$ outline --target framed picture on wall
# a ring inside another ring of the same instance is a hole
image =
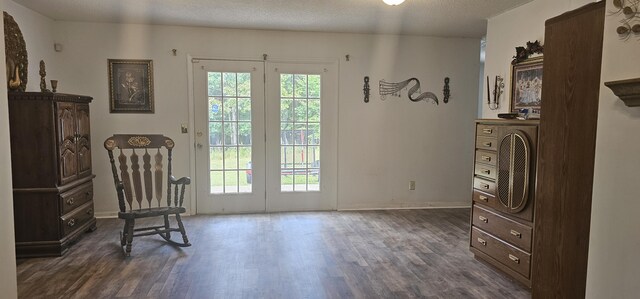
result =
[[[536,111],[540,111],[541,104],[543,69],[543,57],[535,57],[523,61],[516,64],[512,65],[511,72],[511,111],[516,112],[524,108],[528,108],[529,112]]]
[[[154,113],[153,82],[153,67],[152,60],[108,59],[109,93],[110,113]]]

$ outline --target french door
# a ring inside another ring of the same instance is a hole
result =
[[[238,213],[272,211],[315,210],[336,209],[337,87],[337,67],[333,64],[267,63],[260,61],[199,60],[193,64],[194,82],[196,137],[197,213]]]

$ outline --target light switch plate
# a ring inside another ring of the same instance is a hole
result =
[[[181,133],[185,134],[188,133],[188,129],[187,124],[181,124]]]

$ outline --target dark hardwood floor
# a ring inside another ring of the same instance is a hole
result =
[[[469,209],[440,209],[436,210],[416,210],[284,213],[224,216],[193,216],[183,217],[192,247],[178,248],[169,245],[158,236],[134,238],[132,257],[124,258],[117,236],[123,225],[119,219],[98,219],[98,231],[86,234],[63,258],[18,259],[18,289],[20,298],[349,298],[529,298],[528,290],[490,267],[474,259],[468,248]]]

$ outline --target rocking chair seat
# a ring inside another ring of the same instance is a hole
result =
[[[146,208],[128,211],[126,212],[118,212],[118,219],[133,219],[151,217],[159,216],[168,215],[179,213],[185,213],[186,209],[183,207],[156,207],[152,208]]]

